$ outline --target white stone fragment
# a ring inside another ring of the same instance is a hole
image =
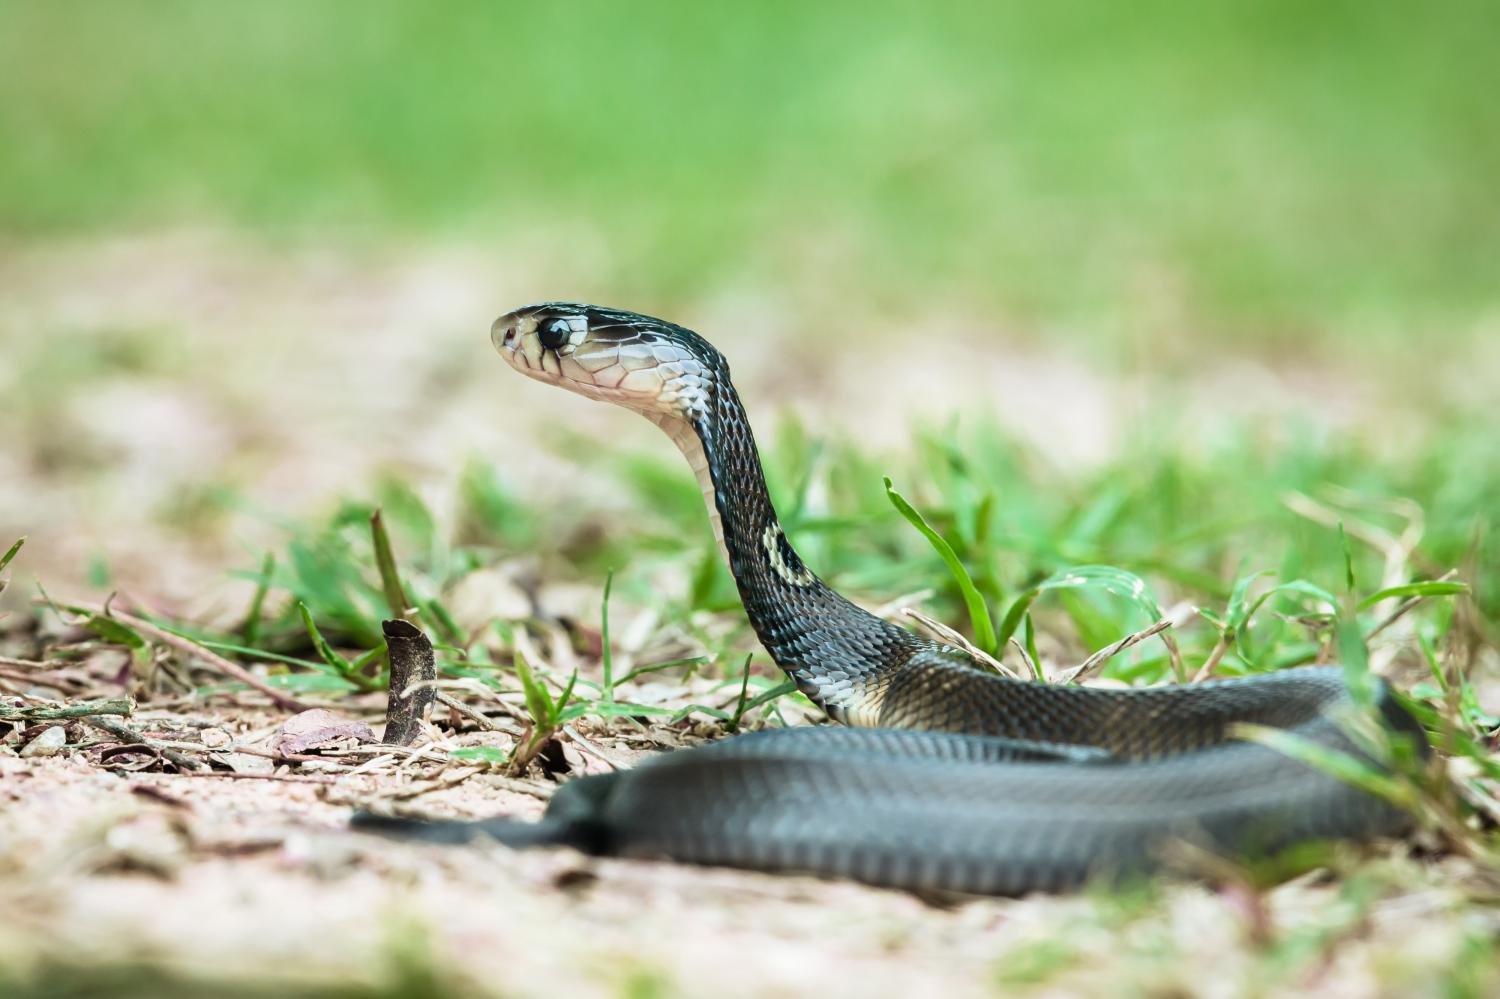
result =
[[[66,730],[60,726],[50,726],[34,738],[21,750],[19,755],[24,758],[30,758],[51,757],[60,752],[66,744]]]

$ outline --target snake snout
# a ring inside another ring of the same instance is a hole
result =
[[[491,340],[495,349],[503,353],[507,351],[514,350],[519,340],[519,324],[518,317],[513,313],[508,313],[496,319],[492,325],[491,332]]]

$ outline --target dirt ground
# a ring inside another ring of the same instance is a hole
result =
[[[1380,847],[1352,885],[1316,872],[1259,896],[1242,889],[1184,884],[1159,890],[1151,901],[1088,896],[1013,900],[930,900],[848,884],[650,863],[587,859],[566,850],[519,853],[498,847],[412,847],[346,831],[354,806],[407,808],[430,815],[538,814],[547,787],[395,752],[339,753],[291,764],[201,746],[274,750],[278,715],[265,709],[206,704],[183,712],[146,710],[131,720],[137,729],[193,757],[229,760],[236,769],[211,775],[135,770],[145,760],[96,748],[38,760],[0,754],[0,910],[8,913],[0,967],[119,970],[145,964],[191,982],[253,983],[268,995],[325,984],[386,986],[417,970],[462,995],[711,995],[985,995],[1005,992],[1235,996],[1267,993],[1346,996],[1422,994],[1428,971],[1452,960],[1465,937],[1496,933],[1495,916],[1469,910],[1457,885],[1474,880],[1458,860],[1416,862],[1399,846]],[[625,763],[643,747],[586,726],[578,733],[594,753]],[[505,740],[492,733],[436,738],[436,744]]]
[[[0,745],[0,968],[39,978],[146,966],[218,995],[226,982],[256,983],[269,994],[361,983],[383,988],[421,972],[461,995],[985,995],[1008,992],[1226,996],[1423,994],[1470,942],[1500,933],[1493,910],[1472,909],[1459,886],[1484,883],[1457,858],[1418,862],[1407,845],[1386,844],[1348,881],[1315,872],[1266,892],[1183,883],[1132,896],[935,901],[849,884],[539,852],[399,846],[345,829],[353,809],[371,805],[464,816],[539,814],[547,785],[343,739],[301,754],[279,750],[285,714],[254,697],[147,705],[130,724],[190,760],[217,759],[231,770],[190,774],[71,721],[62,754],[28,759]],[[210,234],[188,234],[0,252],[0,393],[11,428],[0,428],[0,539],[30,535],[5,607],[19,611],[39,577],[55,596],[89,596],[90,563],[107,563],[113,588],[198,620],[243,607],[245,584],[225,581],[225,567],[249,568],[276,528],[245,510],[304,515],[394,469],[429,493],[452,487],[452,471],[472,454],[498,456],[519,490],[608,499],[609,485],[549,453],[545,428],[558,419],[642,450],[657,445],[654,429],[525,384],[495,362],[486,339],[490,319],[547,286],[519,257],[472,249],[423,248],[406,255],[243,248]],[[854,313],[855,339],[800,338],[808,317],[835,311],[817,299],[766,306],[729,294],[679,317],[712,333],[734,360],[741,390],[767,425],[788,404],[809,419],[857,424],[872,446],[901,447],[913,422],[947,413],[954,398],[1002,399],[997,415],[1064,463],[1099,461],[1120,447],[1121,415],[1162,390],[1152,368],[1192,362],[1146,351],[1123,376],[1025,334],[976,327],[963,315],[931,317],[979,358],[961,366],[914,346],[901,326]],[[1183,429],[1185,447],[1215,419],[1300,409],[1318,426],[1343,427],[1392,410],[1379,374],[1242,360],[1214,367],[1179,392],[1205,419]],[[656,747],[653,733],[583,721],[571,750],[576,770],[600,769]],[[429,746],[511,745],[500,730],[428,731]],[[75,689],[103,692],[120,664],[101,654],[80,667]],[[345,699],[337,709],[379,728],[379,703]],[[12,631],[0,655],[25,659],[34,636]],[[837,363],[854,348],[890,358],[855,367]],[[229,510],[211,500],[227,487],[240,496]],[[812,392],[801,374],[811,364],[825,373]]]

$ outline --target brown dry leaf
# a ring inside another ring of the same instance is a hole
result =
[[[347,718],[327,709],[313,709],[291,716],[281,725],[275,747],[284,754],[296,755],[320,748],[328,748],[351,741],[360,744],[374,743],[378,741],[370,727],[362,721]]]

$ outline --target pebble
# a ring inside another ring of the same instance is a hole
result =
[[[66,730],[60,726],[53,726],[46,729],[30,741],[20,752],[20,756],[24,758],[34,758],[55,756],[66,744]]]

